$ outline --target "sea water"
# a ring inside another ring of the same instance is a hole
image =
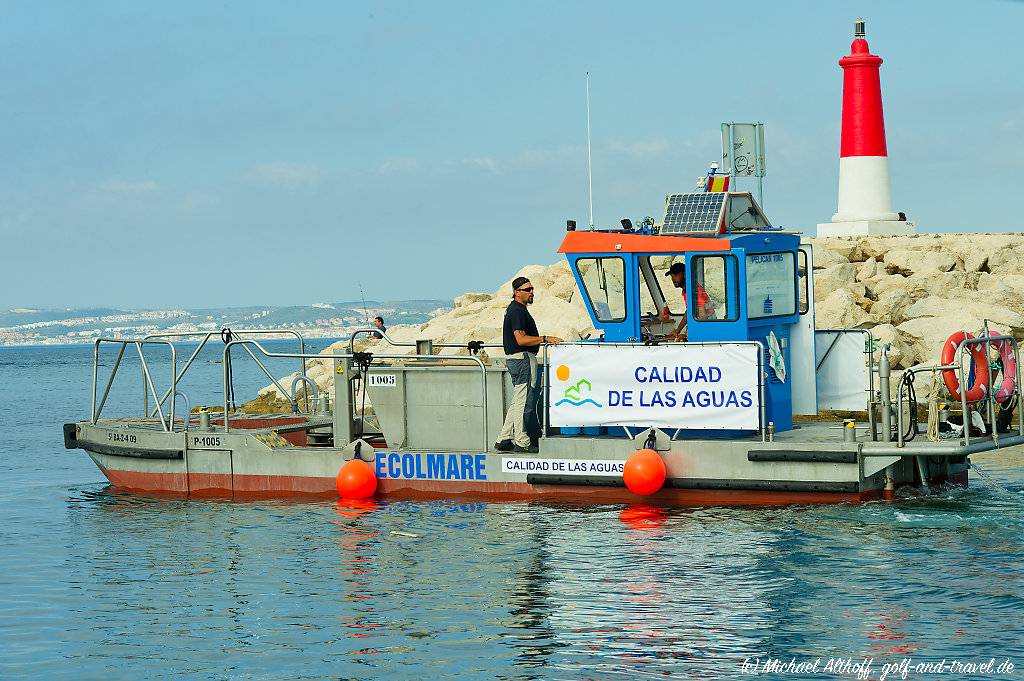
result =
[[[868,504],[755,509],[729,508],[658,509],[460,501],[392,502],[350,508],[331,501],[199,501],[138,496],[113,490],[82,450],[63,450],[61,424],[87,417],[91,376],[91,347],[0,348],[0,678],[87,679],[156,678],[349,679],[836,678],[1019,678],[1024,664],[1024,483],[1020,457],[985,457],[986,481],[975,474],[970,489]],[[142,412],[139,361],[130,354],[108,401],[107,414],[133,416]],[[197,363],[182,388],[196,404],[219,404],[222,366],[211,355]],[[241,352],[233,364],[240,401],[269,382]],[[170,365],[153,350],[153,376],[165,386]],[[280,361],[273,369],[283,375],[296,368]],[[100,388],[113,357],[105,355]]]

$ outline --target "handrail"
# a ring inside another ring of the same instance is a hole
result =
[[[967,414],[967,403],[966,394],[968,390],[964,375],[962,357],[966,346],[983,343],[985,347],[985,362],[989,361],[991,345],[993,341],[999,342],[1008,341],[1012,344],[1014,355],[1019,358],[1019,349],[1016,339],[1009,335],[1002,335],[992,336],[987,334],[978,338],[970,338],[963,341],[957,349],[954,361],[959,367],[960,389],[964,418],[964,427],[965,445],[970,446],[970,435]],[[1018,399],[1018,423],[1019,434],[1024,435],[1024,412],[1021,408],[1020,366],[1018,364],[1014,392]],[[994,398],[992,394],[991,377],[991,372],[989,371],[986,398],[989,402],[990,414],[994,416]],[[995,419],[990,416],[990,425],[994,435],[993,440],[998,448],[998,436],[995,432],[996,428]]]
[[[203,337],[203,339],[187,360],[177,377],[176,382],[181,380],[210,338],[214,336],[220,336],[224,329],[206,332],[196,331],[161,332],[148,334],[143,337],[144,341],[152,339],[167,338]],[[274,335],[285,334],[295,336],[299,343],[300,352],[305,352],[305,341],[301,334],[292,329],[243,329],[239,330],[232,330],[232,334]],[[306,375],[306,366],[305,359],[301,360],[301,375]],[[164,394],[159,403],[163,404],[171,394],[170,389]],[[275,379],[265,368],[261,366],[265,373],[276,383]],[[147,414],[151,417],[156,414],[156,408],[150,413],[147,405]],[[305,405],[309,409],[308,398]]]
[[[306,387],[306,396],[308,399],[308,391],[311,386],[313,393],[313,405],[309,407],[310,413],[318,407],[320,402],[319,393],[319,389],[315,381],[303,374],[297,376],[292,380],[291,387],[291,402],[294,413],[298,413],[297,390],[298,383],[303,383]]]
[[[269,358],[296,358],[300,357],[319,359],[354,359],[354,353],[311,354],[286,353],[272,352],[263,347],[258,341],[249,339],[231,340],[225,345],[223,354],[225,370],[224,395],[224,415],[223,432],[229,432],[229,420],[227,379],[227,363],[231,349],[235,345],[251,346],[255,347],[265,356]],[[479,366],[482,382],[482,450],[487,452],[490,448],[488,425],[488,403],[486,366],[480,358],[474,355],[444,357],[445,361],[471,361]],[[378,359],[426,359],[435,360],[440,359],[435,355],[411,354],[380,354],[374,353],[373,358]]]
[[[374,333],[379,334],[383,340],[395,347],[416,347],[416,342],[404,342],[392,340],[385,331],[374,327],[361,328],[351,331],[348,348],[350,353],[354,351],[354,342],[357,335],[364,334],[368,335]],[[468,348],[469,343],[474,341],[468,341],[464,343],[441,342],[433,343],[433,346],[439,348]],[[503,347],[503,344],[497,343],[481,343],[480,348],[492,348]]]
[[[101,414],[126,348],[130,344],[134,345],[139,355],[144,381],[144,395],[152,394],[154,400],[157,400],[157,391],[143,352],[143,345],[166,345],[171,351],[171,391],[175,393],[177,382],[177,355],[175,346],[171,341],[151,339],[130,339],[101,337],[94,339],[92,389],[92,395],[90,413],[90,423],[95,425]],[[97,392],[99,357],[99,350],[101,343],[112,343],[120,345],[120,350],[113,366],[98,407],[96,398]],[[172,399],[168,420],[164,415],[160,404],[157,404],[157,411],[164,432],[172,432],[175,413],[175,405]]]
[[[179,390],[175,390],[175,400],[179,397],[185,401],[186,411],[186,415],[183,419],[183,432],[188,432],[191,419],[191,402],[186,393]],[[173,431],[173,422],[172,420],[171,430]]]
[[[864,355],[867,354],[867,364],[868,382],[866,408],[870,433],[873,441],[877,439],[876,417],[874,411],[874,407],[877,403],[875,395],[874,339],[873,335],[869,329],[855,329],[844,328],[840,329],[814,329],[815,333],[860,333],[866,335]],[[819,370],[841,337],[837,335],[819,362],[816,363],[815,372]]]
[[[711,346],[734,345],[754,345],[757,349],[757,367],[759,402],[759,433],[762,442],[766,442],[767,423],[766,402],[765,397],[766,375],[764,365],[764,346],[758,341],[703,341],[699,342],[678,342],[660,343],[659,346]],[[542,439],[547,437],[549,401],[548,378],[550,364],[548,354],[548,350],[551,344],[542,344],[544,355],[544,362],[546,369],[542,372],[543,406]],[[644,347],[643,343],[615,342],[587,343],[579,342],[565,342],[558,345],[577,345],[591,347],[611,346]]]
[[[988,361],[989,351],[992,343],[1007,341],[1012,344],[1015,356],[1020,356],[1017,340],[1009,335],[987,335],[964,340],[956,350],[953,364],[918,367],[905,370],[903,375],[930,372],[936,373],[952,370],[957,372],[960,389],[960,397],[964,428],[964,446],[970,446],[970,431],[969,410],[967,396],[968,389],[963,364],[963,354],[967,345],[984,343],[986,347],[986,361]],[[903,428],[903,387],[906,381],[901,378],[897,394],[897,447],[905,447]],[[988,403],[993,442],[998,448],[999,439],[994,416],[994,398],[992,390],[992,376],[989,372],[986,395],[983,399]],[[1018,364],[1014,390],[1019,405],[1022,395],[1022,390],[1020,382],[1021,368]],[[1024,413],[1018,407],[1018,436],[1024,436]]]

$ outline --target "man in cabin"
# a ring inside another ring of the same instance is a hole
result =
[[[670,276],[674,287],[682,289],[682,294],[684,306],[684,313],[677,327],[671,336],[672,340],[687,340],[687,335],[686,331],[687,319],[685,307],[687,303],[686,294],[686,271],[685,264],[681,262],[675,262],[671,266],[664,276]],[[714,312],[714,306],[705,289],[700,283],[696,283],[697,295],[697,306],[694,312],[695,318],[701,320],[713,318]]]
[[[384,319],[380,316],[376,316],[374,319],[374,324],[378,331],[373,331],[368,334],[370,338],[381,339],[383,338],[383,333],[387,332],[386,331],[386,327],[384,325]]]
[[[539,335],[535,321],[526,307],[534,302],[534,287],[526,277],[517,277],[512,281],[513,299],[505,313],[503,325],[503,347],[514,391],[513,398],[506,414],[499,440],[495,445],[497,451],[538,452],[537,442],[541,431],[536,409],[539,383],[536,358],[540,345],[561,343],[562,339],[555,336]]]

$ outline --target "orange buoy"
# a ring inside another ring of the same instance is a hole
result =
[[[371,466],[360,459],[352,459],[343,465],[336,478],[336,488],[342,499],[365,499],[373,496],[377,487],[377,480]]]
[[[642,496],[651,494],[658,491],[664,484],[666,477],[666,468],[664,462],[657,452],[651,449],[643,449],[637,451],[628,458],[624,466],[623,479],[628,489],[632,492]]]

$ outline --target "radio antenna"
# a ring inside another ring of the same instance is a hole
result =
[[[368,326],[370,322],[366,303],[365,296],[360,282],[359,287],[364,313],[364,321]]]
[[[589,79],[589,70],[586,74],[586,98],[587,128],[588,184],[589,222],[590,231],[594,229],[593,206],[592,169],[591,138],[590,94]]]

